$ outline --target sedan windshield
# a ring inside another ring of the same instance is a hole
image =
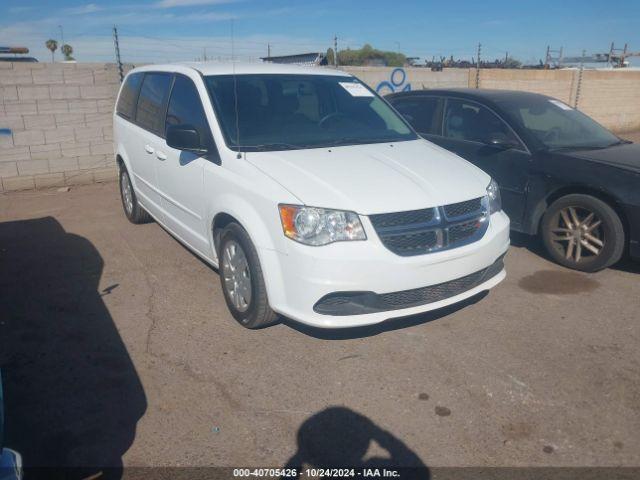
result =
[[[355,78],[330,75],[243,74],[210,76],[204,78],[214,105],[227,145],[234,150],[247,151],[261,151],[284,150],[412,140],[418,138],[410,127],[380,98]]]
[[[550,149],[591,149],[604,148],[621,143],[620,139],[586,115],[560,101],[544,97],[533,97],[528,96],[505,102],[502,106],[519,126],[527,130],[546,147]]]

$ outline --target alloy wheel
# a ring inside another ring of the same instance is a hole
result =
[[[556,248],[563,252],[565,259],[578,263],[591,259],[600,255],[605,245],[604,233],[601,219],[593,212],[582,207],[568,206],[559,211],[551,229],[551,240]]]
[[[245,312],[250,306],[252,296],[251,275],[248,261],[245,253],[239,243],[234,240],[231,240],[225,244],[222,259],[222,272],[225,285],[229,298],[236,309],[240,312]]]
[[[130,180],[127,172],[123,172],[121,180],[121,192],[125,208],[128,215],[131,215],[133,211],[133,194]]]

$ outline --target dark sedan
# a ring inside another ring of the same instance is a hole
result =
[[[559,263],[570,268],[591,272],[605,268],[617,262],[627,250],[635,260],[640,260],[640,146],[621,139],[584,114],[556,99],[533,93],[499,90],[452,89],[413,91],[394,94],[385,97],[413,126],[423,137],[461,156],[490,174],[500,185],[504,209],[510,218],[513,230],[533,235],[540,234],[550,256]]]

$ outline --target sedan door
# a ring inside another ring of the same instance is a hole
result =
[[[447,98],[444,105],[442,124],[442,136],[433,137],[429,139],[476,165],[494,178],[499,184],[502,196],[504,210],[510,218],[513,228],[517,230],[522,229],[523,217],[525,211],[531,166],[531,156],[524,145],[510,127],[489,108],[471,100],[452,98]]]
[[[206,255],[210,255],[207,232],[209,228],[205,224],[205,206],[203,178],[203,165],[210,160],[197,154],[172,148],[163,140],[157,152],[159,185],[162,195],[167,227],[193,248]],[[213,143],[210,127],[207,122],[201,99],[195,84],[189,77],[176,73],[167,108],[165,129],[171,125],[180,125],[192,127],[199,133],[202,143],[212,147]]]

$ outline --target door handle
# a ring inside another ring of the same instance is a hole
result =
[[[167,158],[166,154],[160,151],[157,151],[156,154],[157,158],[162,161],[165,161]]]
[[[154,153],[154,148],[149,145],[145,145],[145,151],[150,154]]]

